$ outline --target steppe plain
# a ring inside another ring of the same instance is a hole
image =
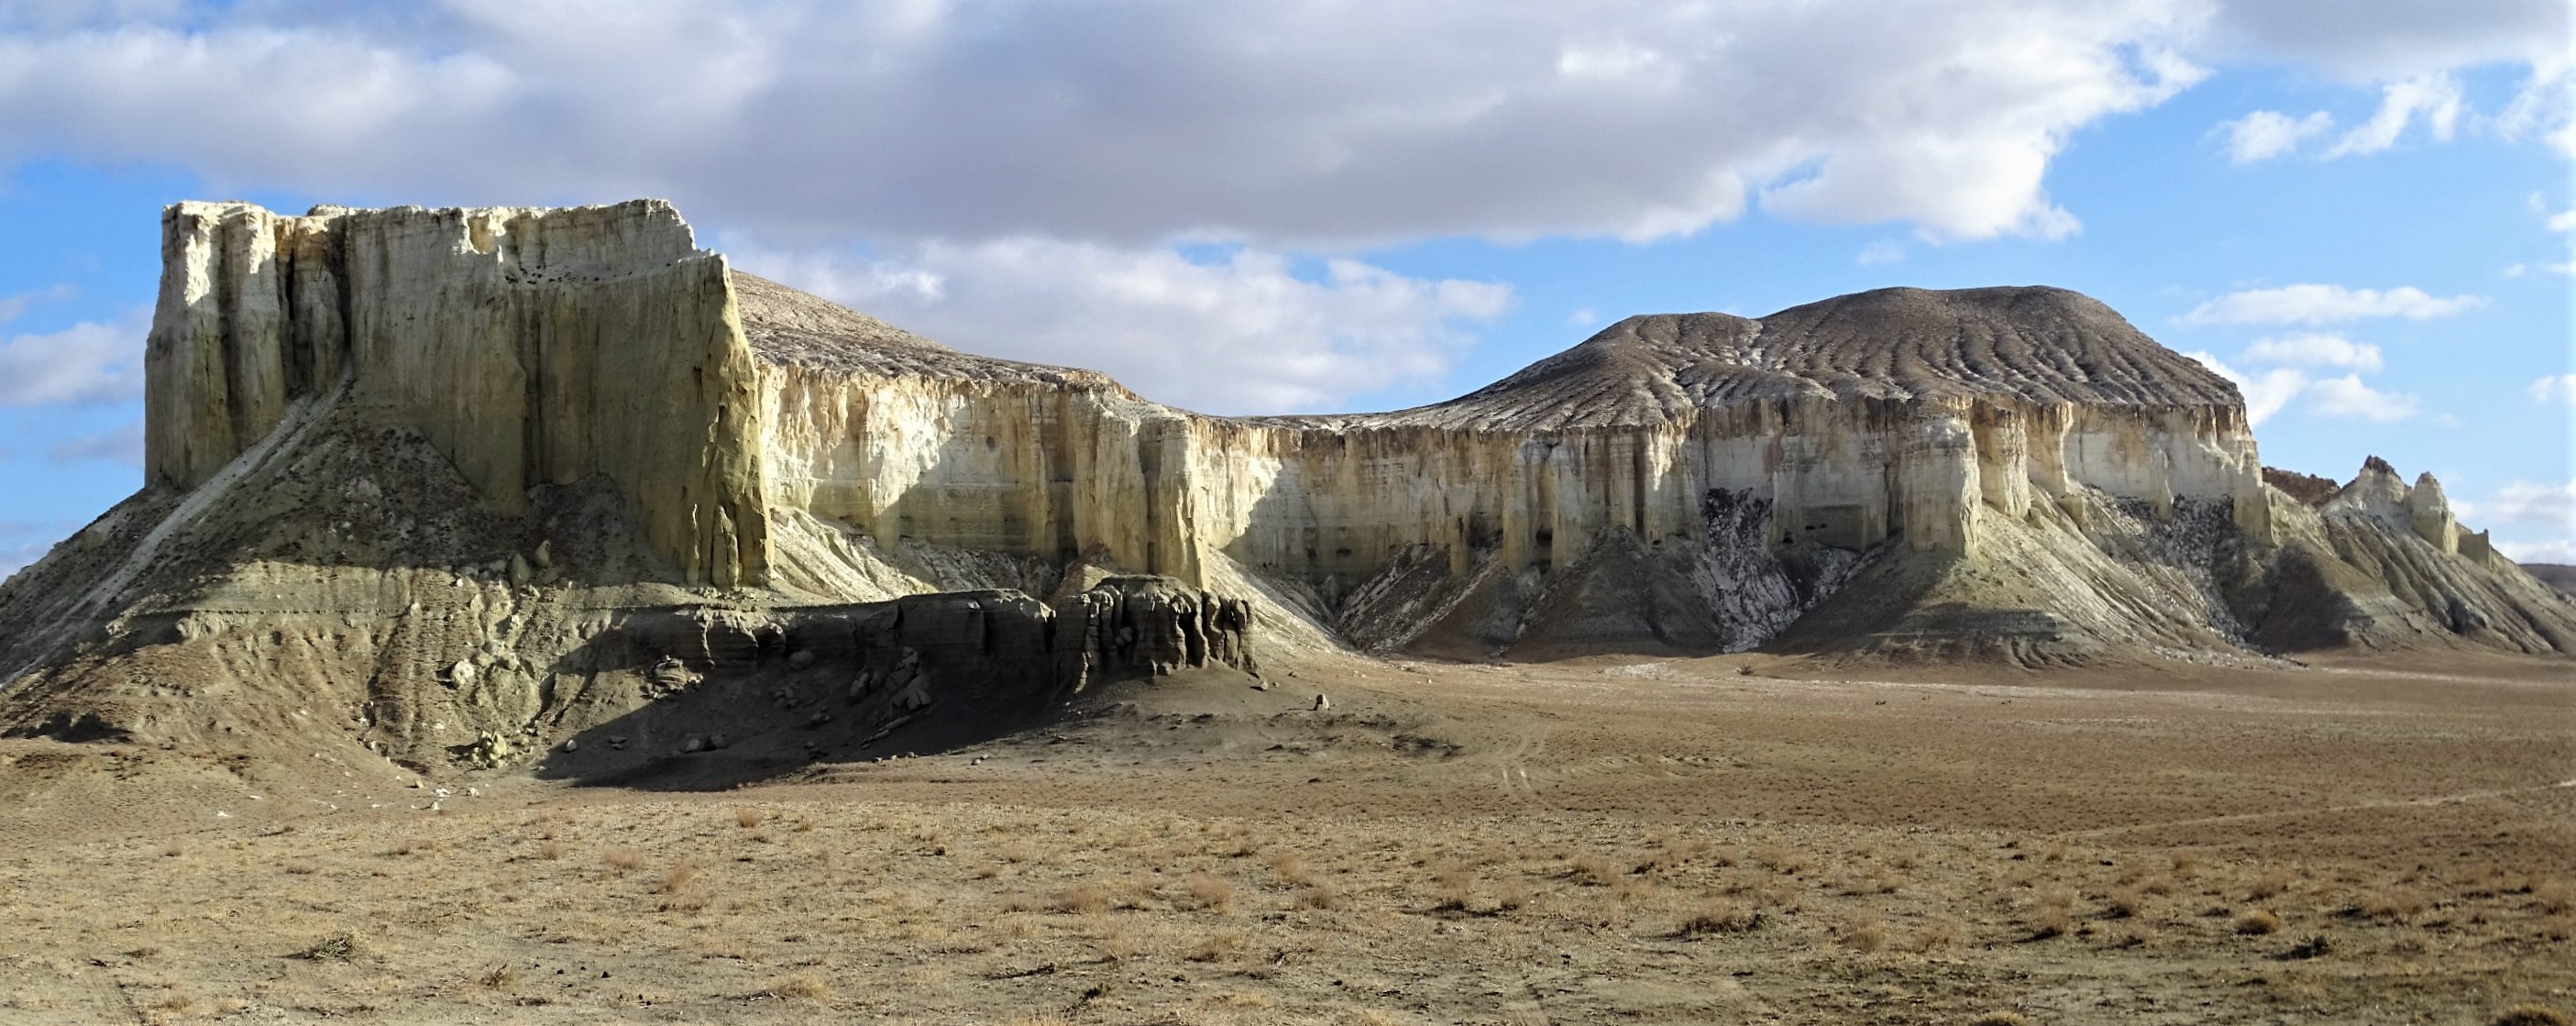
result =
[[[1269,690],[1228,669],[1092,691],[1037,725],[905,757],[789,765],[746,748],[675,758],[623,787],[585,787],[504,771],[418,779],[364,753],[9,740],[0,753],[0,1022],[1823,1023],[2546,1023],[2576,1002],[2576,685],[2565,661],[2421,654],[2214,666],[2163,664],[2059,670],[1837,666],[1772,655],[1480,665],[1346,659],[1270,669]]]

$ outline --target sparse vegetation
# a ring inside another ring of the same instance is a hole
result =
[[[2237,933],[2245,935],[2268,935],[2278,932],[2284,924],[2279,916],[2270,910],[2257,908],[2246,911],[2238,915],[2233,921],[2233,928]]]

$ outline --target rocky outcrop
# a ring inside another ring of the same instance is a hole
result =
[[[753,358],[744,342],[723,257],[696,249],[689,228],[666,203],[639,201],[615,206],[553,210],[316,209],[304,217],[284,217],[248,204],[181,203],[164,212],[164,275],[147,350],[146,461],[152,483],[183,490],[202,486],[280,426],[293,406],[329,399],[367,409],[375,420],[423,432],[497,511],[524,513],[532,490],[603,475],[627,494],[648,542],[690,582],[729,585],[763,580],[766,522]]]
[[[1385,413],[1222,419],[1146,402],[1097,373],[963,355],[826,301],[728,269],[665,204],[564,210],[317,210],[292,218],[243,204],[180,204],[165,213],[165,277],[148,349],[148,486],[0,587],[0,728],[181,738],[212,729],[343,730],[403,760],[509,760],[575,740],[581,761],[745,740],[780,727],[882,730],[1028,709],[1111,678],[1230,668],[1353,648],[1475,658],[1780,649],[2028,660],[2259,655],[2341,644],[2576,652],[2576,611],[2461,528],[2429,475],[2409,484],[2380,462],[2324,500],[2269,483],[2235,387],[2085,297],[2059,289],[1879,290],[1751,318],[1709,313],[1633,317],[1495,384],[1444,403]],[[244,723],[201,715],[220,696]]]

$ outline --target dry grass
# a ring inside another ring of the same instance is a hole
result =
[[[2530,893],[2538,909],[2546,914],[2558,914],[2567,912],[2572,908],[2576,908],[2576,887],[2557,879],[2544,879],[2531,884]]]
[[[1107,889],[1096,884],[1084,884],[1066,889],[1058,894],[1055,905],[1060,912],[1076,915],[1096,915],[1106,912],[1112,905],[1113,897]]]
[[[1745,909],[1731,900],[1721,897],[1706,899],[1678,928],[1677,934],[1687,937],[1745,933],[1760,928],[1765,918],[1763,914]]]
[[[2403,885],[2396,885],[2384,889],[2371,896],[2360,905],[2363,912],[2371,917],[2407,920],[2420,914],[2430,906],[2430,902],[2419,890]]]
[[[1595,854],[1585,854],[1572,859],[1569,866],[1570,872],[1576,879],[1593,886],[1609,886],[1624,878],[1627,874],[1624,868],[1609,858]]]
[[[1192,962],[1213,963],[1227,961],[1239,951],[1243,943],[1242,936],[1229,930],[1203,935],[1191,944],[1185,957]]]
[[[642,868],[647,861],[643,853],[634,849],[621,847],[609,850],[602,855],[603,860],[612,870],[621,875]]]
[[[1879,952],[1887,946],[1888,936],[1886,923],[1875,913],[1861,913],[1846,921],[1841,931],[1840,940],[1846,946],[1860,953],[1867,954]]]
[[[816,1002],[827,1002],[834,996],[835,990],[829,983],[809,973],[795,973],[782,978],[772,983],[767,989],[768,993],[786,999]]]
[[[2296,877],[2289,870],[2277,867],[2264,871],[2249,888],[2248,897],[2252,900],[2264,900],[2279,896],[2287,892],[2296,883]]]
[[[1958,946],[1964,933],[1962,926],[1955,920],[1943,919],[1928,923],[1914,933],[1907,943],[1907,949],[1919,955],[1944,950]]]
[[[734,821],[739,828],[748,829],[758,827],[768,819],[765,811],[757,808],[744,807],[736,810],[734,814]]]
[[[2031,1019],[2016,1012],[1999,1010],[1982,1014],[1968,1021],[1966,1026],[2031,1026]]]
[[[1201,908],[1223,914],[1230,914],[1233,910],[1236,892],[1232,884],[1210,873],[1201,871],[1192,873],[1185,885],[1185,890]]]
[[[2268,935],[2276,933],[2282,928],[2283,922],[2278,915],[2267,909],[2258,908],[2243,912],[2234,919],[2232,925],[2236,933],[2244,935]]]
[[[2492,1019],[2490,1026],[2570,1026],[2571,1018],[2555,1009],[2536,1004],[2520,1004],[2505,1009]]]
[[[1475,890],[1475,878],[1471,869],[1465,865],[1452,863],[1444,866],[1435,875],[1436,900],[1435,908],[1442,910],[1467,910],[1471,905]]]

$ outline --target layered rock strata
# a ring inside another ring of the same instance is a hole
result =
[[[587,738],[687,695],[862,687],[869,724],[920,716],[941,691],[1025,704],[1122,674],[1153,675],[1356,648],[1484,658],[1785,648],[2053,660],[2156,654],[2193,658],[2355,644],[2576,651],[2576,611],[2461,529],[2429,476],[2409,485],[2378,463],[2327,499],[2316,480],[2266,475],[2235,387],[2085,297],[2059,289],[1877,290],[1749,319],[1713,313],[1632,317],[1507,379],[1449,402],[1382,414],[1222,418],[1149,403],[1096,373],[963,355],[831,303],[727,268],[664,203],[559,210],[317,210],[292,218],[243,204],[179,204],[165,213],[165,277],[148,346],[147,488],[0,588],[0,727],[179,732],[207,687],[260,695],[264,729],[299,729],[271,708],[340,704],[369,741],[414,760]],[[635,646],[618,638],[700,622],[748,625],[749,662],[712,641]],[[905,640],[934,624],[977,623],[972,642]]]

